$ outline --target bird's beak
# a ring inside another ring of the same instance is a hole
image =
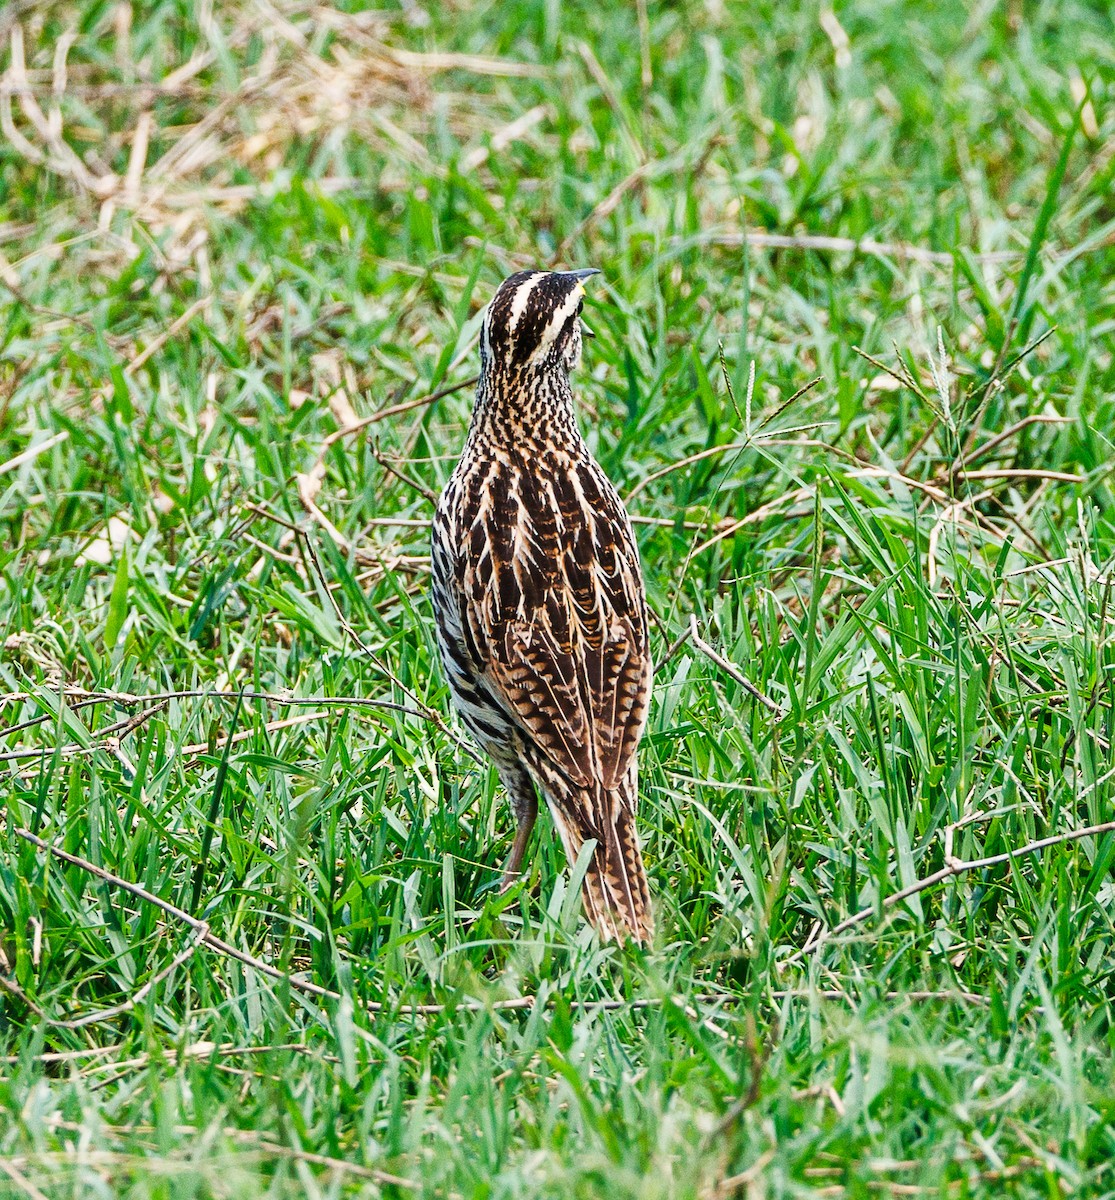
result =
[[[576,280],[578,286],[583,292],[583,284],[585,280],[602,272],[597,268],[585,268],[569,271],[556,273]],[[596,336],[594,332],[586,326],[582,319],[581,326],[582,335],[592,338]]]
[[[559,272],[561,275],[575,279],[579,285],[583,288],[583,282],[587,279],[602,272],[597,268],[584,268],[571,271],[563,272]],[[596,336],[594,332],[586,326],[582,319],[581,330],[583,335],[594,338]]]

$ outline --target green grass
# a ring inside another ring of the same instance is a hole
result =
[[[888,903],[952,861],[988,858],[1115,819],[1115,655],[1110,598],[1115,544],[1115,26],[1106,3],[941,4],[644,4],[511,3],[327,8],[152,3],[9,4],[0,14],[5,115],[0,158],[0,1193],[36,1197],[1002,1197],[1115,1197],[1115,835],[1098,833],[959,874]],[[342,423],[464,384],[475,371],[477,314],[505,273],[555,255],[567,266],[600,266],[585,312],[596,334],[576,383],[590,443],[637,515],[660,664],[642,763],[641,824],[659,924],[650,953],[601,946],[581,920],[558,842],[542,821],[523,888],[494,893],[513,825],[492,771],[462,743],[437,665],[426,589],[428,499],[452,470],[470,409],[467,385],[329,442]],[[28,843],[19,828],[153,894],[284,976],[278,980],[206,943],[186,921]],[[689,640],[690,617],[727,670]]]

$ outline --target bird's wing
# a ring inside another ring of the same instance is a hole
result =
[[[646,719],[651,677],[644,593],[635,542],[622,503],[598,466],[588,458],[506,466],[497,485],[487,487],[474,511],[466,557],[472,566],[468,615],[476,643],[483,649],[489,688],[532,741],[574,784],[615,788],[629,769]]]

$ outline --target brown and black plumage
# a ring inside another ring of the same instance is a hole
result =
[[[516,880],[537,812],[536,786],[545,798],[571,865],[588,839],[597,843],[582,886],[586,915],[604,937],[648,943],[652,932],[649,892],[635,828],[637,792],[636,750],[645,725],[651,681],[644,585],[630,520],[613,486],[591,455],[577,425],[569,374],[580,362],[583,329],[580,320],[586,272],[519,272],[503,282],[489,306],[481,331],[481,371],[469,433],[459,462],[440,499],[432,527],[433,600],[442,662],[461,718],[492,759],[509,796],[518,827],[502,886]]]

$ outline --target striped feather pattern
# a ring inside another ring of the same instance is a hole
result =
[[[649,895],[634,822],[637,797],[636,750],[646,722],[651,676],[644,586],[631,524],[616,491],[589,452],[576,423],[568,374],[581,360],[582,273],[521,272],[504,281],[490,305],[481,333],[481,375],[470,429],[460,461],[439,502],[433,525],[433,598],[443,667],[462,720],[496,763],[520,828],[505,884],[515,879],[536,809],[535,786],[542,793],[571,863],[590,837],[597,843],[583,887],[585,913],[603,936],[647,943],[652,933]]]

